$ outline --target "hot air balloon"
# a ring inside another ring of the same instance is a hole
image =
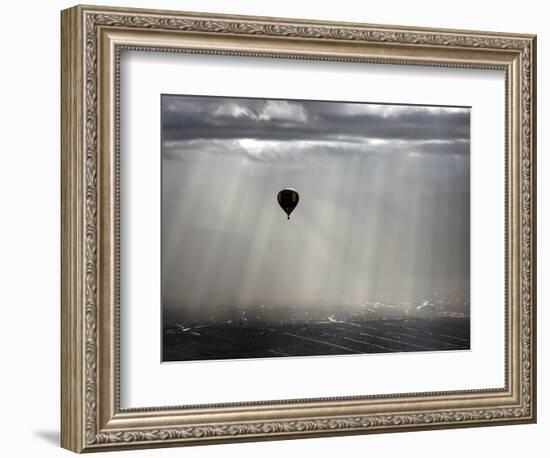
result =
[[[277,198],[279,204],[283,210],[287,215],[287,219],[290,219],[290,215],[293,211],[297,205],[299,200],[299,194],[293,189],[289,188],[285,188],[278,193]]]

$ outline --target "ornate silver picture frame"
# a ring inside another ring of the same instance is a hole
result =
[[[525,423],[536,422],[536,52],[536,36],[530,35],[374,25],[85,6],[78,6],[62,11],[62,144],[62,250],[61,359],[62,363],[61,446],[69,450],[81,452],[324,436]],[[502,71],[504,75],[504,187],[501,192],[505,210],[502,253],[504,260],[504,340],[503,387],[440,391],[357,395],[344,392],[336,396],[220,403],[127,408],[121,405],[120,302],[120,193],[121,55],[126,51],[142,53],[175,53],[285,59],[287,66],[299,61],[345,62]]]

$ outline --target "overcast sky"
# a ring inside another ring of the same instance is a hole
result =
[[[470,109],[357,103],[180,96],[162,96],[162,293],[165,306],[200,307],[233,304],[298,304],[308,308],[320,303],[350,305],[381,295],[397,296],[404,301],[454,292],[469,295],[470,159]],[[284,187],[296,188],[301,198],[289,221],[277,203],[276,194]]]

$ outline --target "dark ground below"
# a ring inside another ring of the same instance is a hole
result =
[[[382,320],[319,322],[278,324],[265,323],[261,324],[233,321],[216,324],[206,324],[189,327],[174,325],[165,326],[163,333],[163,361],[181,361],[303,356],[425,351],[464,350],[470,349],[470,318],[440,317],[431,319],[392,319]]]

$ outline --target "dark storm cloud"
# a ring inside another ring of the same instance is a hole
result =
[[[164,96],[162,104],[163,138],[166,142],[204,139],[213,140],[226,140],[244,138],[269,141],[324,140],[355,141],[369,139],[400,141],[431,141],[435,140],[464,142],[469,139],[469,108],[448,108],[328,102],[245,99],[228,98]]]

